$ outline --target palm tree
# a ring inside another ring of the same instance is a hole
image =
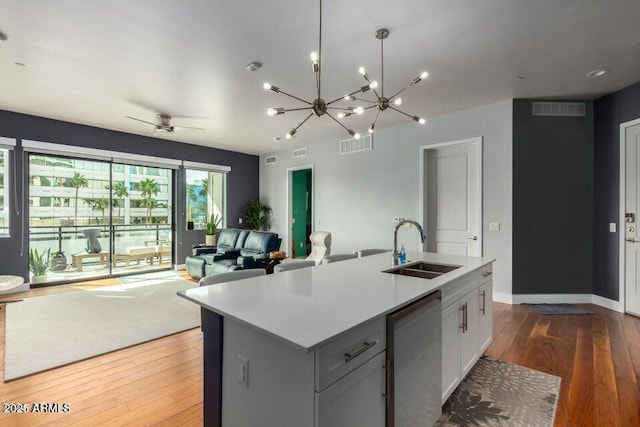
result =
[[[79,187],[88,187],[88,181],[86,177],[78,172],[74,172],[74,176],[70,178],[66,178],[64,182],[64,186],[71,187],[75,188],[74,225],[77,225],[78,200]]]
[[[142,198],[140,205],[147,208],[146,219],[146,223],[149,224],[151,223],[151,212],[152,208],[157,206],[157,201],[153,197],[157,195],[160,190],[160,186],[158,182],[150,178],[147,178],[139,182],[139,186]]]
[[[112,188],[112,197],[115,199],[113,205],[118,208],[118,219],[121,215],[121,208],[124,204],[124,198],[128,197],[129,193],[127,188],[123,182],[117,182],[113,185],[113,189],[109,184],[104,188],[111,190]]]
[[[92,199],[87,199],[86,198],[85,203],[91,206],[92,210],[97,211],[101,211],[102,215],[102,220],[104,223],[105,215],[105,211],[109,206],[109,201],[106,197],[102,196],[103,197],[101,197],[97,199],[90,198]]]
[[[195,192],[195,187],[192,185],[188,185],[187,188],[187,211],[186,213],[187,221],[192,221],[192,204],[196,202],[197,200],[197,196]]]

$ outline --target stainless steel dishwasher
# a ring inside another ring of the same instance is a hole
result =
[[[437,291],[387,316],[387,396],[386,427],[419,427],[431,426],[436,422],[441,413],[442,353],[441,348],[441,292]]]

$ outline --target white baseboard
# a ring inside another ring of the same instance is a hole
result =
[[[175,264],[174,267],[175,270],[177,271],[186,270],[186,264]]]
[[[592,294],[522,294],[512,295],[498,292],[494,292],[492,301],[510,304],[534,303],[570,303],[574,304],[587,303],[591,303],[617,312],[624,313],[624,305],[620,302]]]
[[[625,312],[624,306],[621,302],[613,300],[596,295],[592,295],[593,299],[592,302],[596,305],[616,311],[621,313]]]
[[[592,303],[593,299],[591,294],[518,294],[512,296],[513,300],[513,304],[532,303]]]
[[[493,301],[503,303],[509,304],[513,304],[513,296],[514,295],[500,292],[495,292],[494,290],[493,295]]]

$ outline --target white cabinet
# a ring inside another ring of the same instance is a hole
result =
[[[493,325],[492,294],[493,292],[492,279],[491,278],[480,285],[478,295],[478,338],[479,352],[481,354],[488,348],[492,341],[493,335]]]
[[[315,403],[316,408],[315,427],[345,427],[360,426],[385,427],[385,409],[386,405],[385,390],[385,352],[382,352],[321,392],[316,394]]]
[[[444,403],[460,382],[473,366],[479,357],[477,341],[478,322],[477,317],[477,301],[478,289],[474,288],[442,311],[442,403]]]
[[[454,282],[443,292],[442,327],[442,403],[444,404],[454,390],[469,372],[492,341],[493,322],[492,299],[492,264],[487,264],[477,271]]]

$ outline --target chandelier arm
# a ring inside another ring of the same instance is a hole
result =
[[[327,112],[326,114],[349,133],[349,135],[351,135],[350,130],[334,117],[331,114]]]
[[[352,113],[352,108],[348,107],[327,107],[327,109],[336,110],[338,110],[347,113]]]
[[[361,101],[370,103],[375,104],[377,104],[378,101],[374,101],[362,98],[354,98],[356,97],[352,98],[356,101]]]
[[[407,89],[413,85],[413,83],[410,84],[406,86],[402,89],[396,93],[392,96],[388,98],[390,102],[396,97],[406,90]]]
[[[322,0],[319,0],[319,40],[318,61],[317,84],[317,99],[321,99],[321,66],[322,44]]]
[[[292,133],[295,133],[309,118],[315,114],[312,112],[299,124],[294,128]]]
[[[345,98],[343,97],[351,97],[356,94],[359,93],[363,92],[363,89],[361,88],[348,94],[335,99],[327,103],[327,105],[329,105],[336,102],[341,100]],[[354,98],[355,100],[355,97]]]
[[[410,119],[414,119],[414,116],[411,115],[396,108],[390,105],[389,104],[388,108],[392,109],[406,116],[412,118]]]
[[[378,110],[374,120],[371,125],[370,128],[372,131],[375,127],[375,123],[376,124],[381,111],[382,110]]]
[[[309,105],[312,105],[312,103],[295,96],[281,90],[280,90],[276,93],[280,93],[285,95],[302,102]]]
[[[372,105],[367,107],[364,107],[364,110],[367,110],[372,108],[376,108],[377,107],[377,103],[376,105]],[[378,115],[380,111],[381,110],[378,110]]]
[[[299,108],[284,109],[281,111],[285,112],[300,111],[304,110],[308,110],[312,108],[313,107],[301,107]]]
[[[384,37],[380,37],[381,47],[381,92],[383,98],[384,96],[384,54],[383,47]],[[380,98],[380,97],[381,96],[377,97]]]

